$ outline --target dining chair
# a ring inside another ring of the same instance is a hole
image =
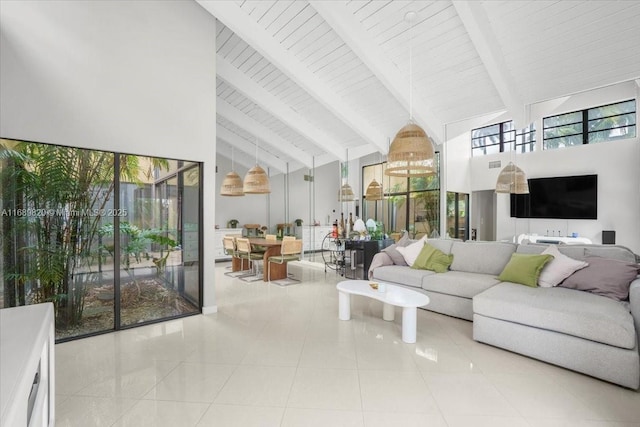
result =
[[[265,236],[265,240],[277,240],[277,236],[274,234],[266,234]]]
[[[288,240],[296,240],[296,237],[294,236],[283,236],[283,241]]]
[[[280,264],[286,264],[286,279],[290,281],[288,271],[288,263],[291,261],[299,261],[301,258],[303,241],[300,239],[283,239],[281,247],[281,253],[278,255],[270,256],[268,259],[268,264],[267,268],[268,272],[268,280],[271,281],[271,263]],[[281,283],[285,285],[290,283]],[[277,281],[273,282],[277,284]]]
[[[235,237],[230,235],[226,235],[228,236],[223,236],[223,243],[224,253],[227,255],[234,257],[236,256],[236,246]]]
[[[251,244],[248,238],[236,238],[236,248],[238,257],[242,259],[246,259],[250,264],[253,273],[254,280],[260,278],[257,268],[257,263],[263,259],[264,252],[256,252],[252,250]],[[245,276],[241,278],[246,281],[252,281]]]

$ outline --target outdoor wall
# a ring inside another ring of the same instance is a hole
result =
[[[205,195],[216,191],[215,161],[216,143],[216,116],[215,19],[195,2],[153,1],[112,2],[106,1],[28,1],[1,1],[0,9],[0,135],[6,138],[204,162],[203,186]],[[214,229],[215,197],[205,197],[203,202],[204,222],[204,312],[215,312],[214,271]]]
[[[598,174],[598,220],[515,219],[509,216],[509,195],[496,194],[496,240],[509,240],[522,233],[533,233],[544,235],[550,229],[565,235],[575,232],[600,245],[602,230],[616,230],[616,244],[627,246],[636,253],[640,253],[640,156],[640,138],[636,138],[551,150],[542,150],[542,117],[558,114],[639,97],[639,89],[634,81],[542,103],[531,106],[531,120],[536,122],[536,134],[537,146],[535,152],[521,154],[505,153],[470,158],[470,129],[509,120],[507,115],[493,115],[447,125],[448,163],[457,166],[448,168],[448,191],[459,191],[470,192],[494,189],[497,177],[501,168],[489,169],[489,162],[500,160],[503,168],[509,161],[514,161],[531,178],[593,174]],[[461,172],[461,178],[456,174],[466,162],[470,173]]]

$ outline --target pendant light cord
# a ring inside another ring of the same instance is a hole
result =
[[[413,31],[413,21],[415,17],[412,16],[408,18],[410,22],[409,39],[410,54],[409,63],[410,68],[409,71],[409,76],[410,92],[409,96],[410,106],[409,104],[410,121],[413,121],[413,113],[412,106],[413,94],[412,83],[413,79],[412,66],[412,61],[413,53],[412,55]]]
[[[258,138],[256,133],[255,138],[256,153],[255,156],[256,160],[255,161],[256,165],[258,165]],[[257,105],[254,105],[254,107],[257,111]],[[258,113],[258,118],[259,116],[259,111]]]

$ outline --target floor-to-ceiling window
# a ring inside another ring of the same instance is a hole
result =
[[[383,185],[383,200],[363,200],[363,216],[364,220],[371,218],[382,223],[386,234],[407,230],[413,239],[426,235],[434,236],[439,234],[440,222],[440,202],[439,153],[436,153],[436,174],[425,177],[407,178],[385,176],[386,162],[365,166],[362,170],[362,194],[366,193],[367,187],[374,178]]]
[[[2,253],[0,260],[0,308],[52,301],[55,306],[57,339],[62,340],[199,312],[201,307],[200,230],[201,207],[200,164],[190,162],[3,139],[0,148],[1,221]]]

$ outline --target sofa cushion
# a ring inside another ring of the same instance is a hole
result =
[[[452,271],[463,271],[477,273],[499,275],[509,261],[511,256],[516,251],[516,245],[511,243],[495,242],[485,242],[465,241],[467,242],[454,241],[452,245],[451,252],[454,256],[451,268]]]
[[[556,286],[576,271],[585,267],[589,264],[585,261],[579,261],[562,254],[558,249],[556,245],[551,245],[541,253],[543,254],[549,254],[554,257],[542,270],[538,279],[539,286],[544,287],[551,287]]]
[[[429,291],[455,296],[467,298],[472,298],[477,294],[499,283],[495,275],[474,273],[455,271],[449,271],[442,274],[434,274],[423,277],[422,288]]]
[[[629,249],[622,246],[604,245],[602,246],[594,245],[585,247],[585,257],[597,256],[599,257],[606,258],[615,259],[632,263],[636,263],[636,257],[634,253]]]
[[[405,247],[399,247],[395,248],[402,254],[407,265],[411,266],[414,263],[426,241],[426,236],[421,239],[412,243]]]
[[[387,253],[392,260],[394,264],[399,265],[407,265],[403,256],[397,249],[399,247],[405,247],[412,243],[409,237],[408,232],[405,231],[404,235],[398,240],[398,242],[391,245],[385,248],[380,251]]]
[[[563,254],[573,259],[580,260],[584,260],[585,256],[585,245],[558,245],[558,251]],[[528,244],[519,244],[516,253],[536,254],[540,254],[550,246],[548,244],[536,243],[532,243]]]
[[[627,349],[635,349],[636,335],[632,317],[625,305],[619,302],[593,294],[559,287],[547,288],[533,288],[505,282],[496,285],[474,297],[473,302],[474,313],[493,318],[566,334]]]
[[[541,254],[548,246],[549,245],[537,244],[533,244],[528,243],[524,244],[519,244],[517,248],[516,253],[531,254]]]
[[[554,257],[548,254],[542,255],[514,253],[508,263],[498,277],[499,280],[509,282],[521,284],[532,287],[537,287],[539,275],[546,264]]]
[[[447,272],[453,259],[453,255],[445,253],[426,242],[411,268],[435,271],[437,273],[442,273]]]
[[[428,239],[427,242],[429,244],[443,252],[445,254],[450,254],[451,250],[454,240],[450,239]]]
[[[430,275],[435,275],[434,271],[412,269],[405,266],[389,265],[391,266],[384,266],[376,268],[373,272],[373,279],[387,282],[398,283],[409,286],[419,288],[422,286],[423,277]]]
[[[620,260],[597,257],[587,257],[586,261],[589,265],[573,274],[559,285],[563,287],[585,291],[604,296],[620,301],[627,300],[629,296],[629,291],[630,283],[638,276],[638,265]]]

